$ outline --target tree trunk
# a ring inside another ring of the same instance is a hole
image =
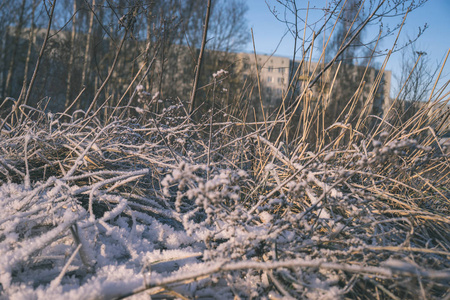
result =
[[[97,0],[92,0],[91,11],[89,22],[89,26],[87,35],[86,39],[86,44],[84,56],[84,60],[82,72],[81,83],[82,86],[86,85],[86,76],[90,61],[90,51],[92,35],[93,30],[94,12],[94,8],[96,1]],[[78,101],[77,105],[77,109],[81,109],[81,101]]]
[[[10,96],[12,88],[12,83],[14,72],[16,65],[16,57],[18,50],[20,38],[24,21],[24,15],[26,0],[22,0],[21,8],[20,9],[19,20],[17,25],[15,29],[14,39],[12,43],[12,56],[11,56],[5,85],[5,89],[4,94],[2,98],[6,96]]]
[[[48,42],[51,28],[52,20],[54,16],[54,12],[56,4],[56,0],[53,0],[50,13],[49,18],[48,24],[45,37],[39,53],[34,71],[30,81],[30,84],[27,90],[24,102],[25,106],[27,104],[32,92],[35,80],[36,80],[37,75],[40,65],[42,59],[46,48],[47,42]]]
[[[36,0],[33,0],[32,6],[31,19],[31,24],[27,54],[24,71],[24,77],[23,81],[22,90],[18,100],[20,104],[25,96],[26,90],[27,89],[28,79],[29,66],[31,58],[31,53],[32,47],[35,43],[36,42],[35,37],[35,24],[34,20],[35,12],[37,4],[36,5]]]
[[[152,19],[152,15],[154,3],[152,1],[152,3],[148,9],[148,14],[146,18],[146,23],[147,21],[146,28],[147,39],[146,42],[147,42],[146,51],[145,56],[146,54],[146,60],[148,60],[151,56],[152,46]],[[146,91],[151,91],[152,89],[151,84],[151,80],[152,76],[147,76],[147,77],[145,81],[145,87]],[[144,62],[145,64],[145,59]]]
[[[77,0],[73,0],[73,12],[72,27],[70,43],[70,54],[68,66],[68,71],[66,95],[65,103],[64,107],[65,109],[69,107],[71,98],[71,92],[72,84],[71,84],[75,52],[75,48],[76,28],[76,22],[77,4]]]

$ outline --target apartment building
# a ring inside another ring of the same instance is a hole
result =
[[[263,98],[264,105],[269,109],[273,109],[279,106],[283,97],[289,92],[298,95],[306,88],[308,84],[319,72],[324,67],[316,62],[305,62],[300,66],[301,62],[296,60],[294,63],[291,59],[285,57],[264,55],[256,55],[257,64],[259,69],[259,77]],[[351,72],[347,77],[351,82],[346,84],[347,92],[355,93],[362,79],[364,82],[364,87],[361,96],[361,101],[370,101],[369,105],[369,111],[381,117],[388,108],[391,103],[390,97],[391,79],[391,71],[384,71],[381,75],[379,70],[371,67],[366,70],[366,66],[351,66],[344,72]],[[347,97],[350,99],[339,99],[346,102],[351,99],[343,91],[344,87],[332,87],[331,83],[337,69],[337,65],[328,70],[309,92],[313,100],[317,100],[319,95],[324,98],[326,107],[339,98]],[[238,69],[244,80],[250,76],[256,79],[255,56],[253,53],[237,53],[236,56],[239,60]],[[343,85],[342,80],[339,79],[343,77],[339,72],[335,84]],[[371,89],[377,80],[379,80],[378,89]],[[291,80],[295,85],[288,89]],[[297,80],[292,80],[291,76]]]
[[[255,61],[255,55],[252,53],[238,53],[236,54],[238,61],[239,59],[238,70],[239,74],[242,74],[244,81],[250,77],[257,80],[256,71],[256,65],[258,66],[259,72],[259,79],[261,87],[261,91],[264,99],[264,105],[269,108],[273,108],[278,105],[280,101],[287,91],[289,82],[290,59],[284,57],[264,55],[256,55],[256,64]]]

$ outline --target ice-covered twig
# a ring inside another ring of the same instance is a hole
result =
[[[130,172],[127,174],[115,177],[101,181],[93,185],[89,193],[89,207],[90,219],[94,221],[95,217],[93,207],[94,196],[100,188],[104,186],[115,182],[119,182],[122,180],[127,179],[131,177],[133,178],[137,178],[148,173],[150,171],[147,169],[142,169],[144,170],[133,171],[135,172]]]
[[[12,267],[18,263],[27,260],[31,255],[37,251],[42,249],[48,245],[53,241],[59,237],[61,233],[65,231],[76,222],[77,218],[78,217],[72,216],[72,218],[68,218],[68,220],[53,229],[42,235],[33,239],[24,241],[25,242],[20,243],[13,249],[9,250],[1,249],[0,254],[0,269],[2,273],[6,272],[10,272]],[[9,283],[5,282],[0,282],[3,284],[9,285]]]
[[[72,262],[75,258],[82,246],[81,242],[74,251],[68,260],[58,276],[50,283],[50,288],[55,288],[59,285],[60,285],[62,278],[63,278]]]
[[[148,280],[145,287],[121,294],[114,297],[116,299],[120,299],[135,294],[141,293],[148,289],[159,286],[165,286],[186,281],[191,279],[200,278],[221,272],[225,272],[248,269],[261,270],[272,270],[280,268],[315,268],[327,270],[336,270],[381,277],[390,278],[395,274],[403,274],[409,276],[435,279],[440,280],[450,279],[450,271],[433,271],[419,270],[415,267],[409,264],[404,264],[388,263],[383,267],[366,266],[334,263],[321,260],[308,260],[298,259],[296,260],[289,260],[273,262],[258,262],[252,261],[230,262],[223,262],[207,265],[200,269],[193,272],[178,274],[163,278],[152,278]]]

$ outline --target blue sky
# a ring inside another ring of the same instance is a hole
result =
[[[431,63],[435,64],[443,60],[450,46],[450,0],[428,0],[423,6],[412,12],[408,16],[400,38],[400,43],[404,43],[410,38],[416,36],[419,28],[427,24],[428,28],[419,39],[416,43],[416,50],[427,52],[427,57]],[[281,56],[292,57],[294,45],[294,41],[292,36],[288,34],[281,40],[286,31],[286,25],[275,18],[268,8],[267,3],[272,8],[276,8],[282,18],[284,12],[281,6],[274,0],[246,0],[249,10],[247,16],[248,26],[253,29],[257,53],[262,54],[272,54],[280,43],[275,54]],[[311,0],[308,25],[319,19],[324,14],[319,10],[313,10],[314,5],[321,8],[326,1],[318,0]],[[402,59],[402,52],[397,52],[392,55],[389,61],[386,69],[393,71],[394,76],[398,75],[400,63]],[[395,37],[391,37],[382,41],[379,49],[384,49],[391,48]],[[401,17],[382,20],[391,28],[397,23],[401,22]],[[374,36],[378,34],[378,23],[368,29],[367,35]],[[450,79],[450,57],[443,73],[446,80]],[[246,45],[245,52],[253,52],[253,46],[251,42]],[[306,1],[297,1],[299,7],[306,7],[308,2]],[[319,50],[316,49],[317,56],[313,56],[318,58]],[[317,24],[316,28],[321,27]],[[301,24],[299,28],[303,28]]]

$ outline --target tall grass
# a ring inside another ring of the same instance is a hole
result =
[[[2,119],[0,141],[0,199],[3,208],[0,214],[0,293],[5,297],[25,297],[34,293],[39,297],[123,298],[144,293],[156,298],[294,298],[327,299],[344,298],[393,299],[440,299],[449,297],[450,261],[450,183],[449,146],[441,137],[448,129],[448,96],[436,87],[427,102],[407,122],[401,121],[393,103],[383,117],[371,115],[368,102],[359,111],[355,108],[365,83],[361,82],[345,109],[330,127],[325,125],[329,92],[310,93],[307,88],[290,102],[287,94],[279,111],[261,121],[249,122],[248,115],[237,106],[221,106],[219,88],[225,77],[213,77],[210,112],[195,122],[180,99],[161,101],[137,86],[133,97],[138,97],[142,106],[101,107],[88,116],[81,111],[71,114],[45,112],[45,105],[34,108],[23,105],[15,109],[13,100],[5,99],[1,109],[9,109]],[[372,100],[381,80],[381,74],[370,86],[368,101]],[[323,74],[331,87],[339,74]]]

